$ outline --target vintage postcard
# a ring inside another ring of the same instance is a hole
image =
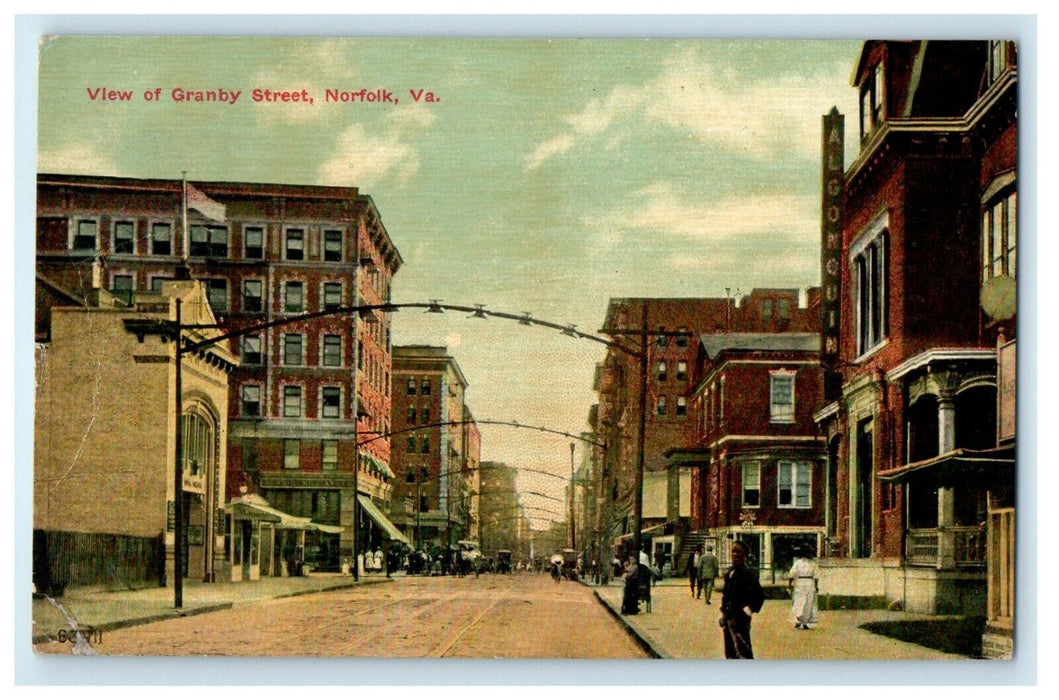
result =
[[[1013,35],[966,40],[429,39],[53,35],[40,38],[35,225],[35,371],[32,510],[33,648],[39,654],[412,658],[941,660],[1013,658],[1015,643],[1016,296],[1019,244],[1019,43]]]

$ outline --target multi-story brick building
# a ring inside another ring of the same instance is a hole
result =
[[[87,287],[74,292],[38,273],[37,300],[48,312],[38,325],[34,449],[34,582],[40,590],[58,594],[67,585],[154,585],[173,580],[176,506],[175,467],[176,446],[174,345],[157,334],[138,336],[125,325],[131,321],[174,321],[177,299],[182,300],[184,323],[211,325],[215,323],[201,282],[168,281],[158,293],[125,294],[119,299],[92,285],[92,265],[87,268]],[[225,490],[228,381],[238,361],[224,346],[214,346],[183,357],[182,395],[184,575],[207,582],[230,575],[224,557],[227,532],[222,515]],[[220,335],[216,329],[184,331],[189,342]]]
[[[319,532],[308,534],[306,560],[317,567],[335,569],[353,553],[355,481],[362,497],[386,506],[390,498],[389,441],[374,439],[359,450],[359,474],[354,474],[355,435],[384,435],[389,431],[390,369],[390,321],[388,313],[325,315],[328,310],[359,304],[377,304],[388,300],[392,279],[402,263],[372,201],[354,188],[244,183],[200,183],[190,190],[210,200],[204,208],[214,220],[185,205],[187,191],[181,181],[41,174],[38,178],[38,270],[73,290],[85,284],[88,260],[106,261],[104,285],[119,296],[155,291],[181,267],[206,285],[210,308],[228,331],[248,331],[228,343],[242,365],[232,374],[226,411],[229,417],[227,497],[234,498],[246,491],[262,495],[279,510],[342,528],[341,535]],[[364,523],[360,538],[366,543],[377,540],[387,524]],[[298,319],[307,312],[324,312],[319,318]]]
[[[396,475],[391,518],[404,528],[417,547],[446,546],[455,542],[466,532],[471,520],[472,493],[479,459],[480,441],[476,428],[468,430],[466,420],[474,421],[465,405],[465,392],[468,384],[458,364],[443,346],[395,346],[393,350],[393,379],[392,424],[393,428],[392,461]]]
[[[813,412],[823,399],[823,372],[819,363],[820,335],[816,333],[732,333],[702,335],[695,370],[698,383],[691,393],[691,449],[671,451],[672,461],[695,466],[691,504],[691,530],[698,536],[687,538],[696,545],[711,541],[723,563],[727,559],[730,541],[739,540],[748,545],[753,565],[764,579],[782,579],[791,565],[795,548],[807,546],[817,552],[824,532],[824,449],[813,422]]]
[[[827,527],[830,554],[821,588],[833,593],[877,596],[915,611],[986,614],[986,523],[991,511],[1011,511],[1013,450],[997,450],[998,434],[1009,447],[1014,440],[1013,393],[1000,405],[1009,427],[998,430],[997,355],[1014,336],[1014,282],[1016,262],[1017,171],[1016,167],[1017,79],[1014,44],[1006,41],[866,41],[853,73],[853,85],[861,94],[860,153],[842,179],[841,223],[838,368],[842,384],[816,416],[828,440],[829,480]],[[992,619],[1011,630],[1010,588],[1006,588]],[[997,576],[1012,570],[1008,559]]]
[[[516,482],[517,470],[501,462],[485,461],[480,464],[481,480],[480,516],[481,520],[481,552],[496,561],[498,551],[504,550],[514,552],[519,552],[519,520],[521,512],[518,503]]]
[[[678,467],[666,458],[670,450],[687,446],[694,437],[688,417],[690,396],[696,380],[693,372],[699,349],[699,338],[705,334],[740,332],[812,332],[819,326],[819,290],[813,287],[803,298],[798,289],[756,289],[741,298],[626,298],[610,300],[603,329],[633,353],[611,347],[596,374],[594,387],[599,395],[597,441],[607,444],[600,476],[601,541],[607,544],[600,560],[610,561],[614,539],[631,533],[638,452],[640,377],[638,353],[643,329],[648,330],[647,361],[644,467],[647,472],[673,470],[666,509],[668,514],[664,532],[656,534],[679,552],[681,531],[686,531],[689,523],[680,521],[680,503],[689,501],[691,493],[680,493]],[[692,493],[697,489],[698,469],[692,469],[692,480],[684,480]]]

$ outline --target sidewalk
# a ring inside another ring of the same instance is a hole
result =
[[[55,640],[60,631],[67,633],[76,628],[106,631],[182,616],[190,616],[262,601],[308,594],[329,590],[393,581],[380,574],[361,575],[358,583],[350,575],[315,573],[308,576],[287,578],[265,577],[257,581],[204,583],[193,579],[185,579],[183,586],[183,606],[179,612],[174,607],[174,590],[172,585],[165,588],[153,587],[129,591],[109,591],[97,589],[70,589],[60,598],[34,598],[32,602],[33,644]]]
[[[820,611],[820,623],[814,630],[797,630],[788,622],[790,600],[766,600],[760,614],[754,616],[752,635],[755,657],[763,659],[864,660],[922,660],[965,659],[960,656],[874,634],[859,628],[862,623],[879,621],[935,619],[927,616],[884,610],[864,610]],[[691,597],[686,579],[666,579],[652,589],[652,612],[648,613],[643,603],[639,615],[620,615],[622,588],[620,581],[604,586],[590,585],[599,599],[657,657],[679,659],[724,659],[722,631],[718,624],[721,593],[715,590],[710,606],[704,600]]]

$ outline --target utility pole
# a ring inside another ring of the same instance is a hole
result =
[[[576,550],[576,526],[575,503],[575,470],[574,461],[575,443],[571,442],[570,445],[571,469],[570,492],[570,519],[571,549]]]
[[[175,345],[175,400],[176,432],[174,444],[175,459],[174,486],[174,607],[178,609],[182,608],[183,579],[183,530],[184,526],[183,509],[183,468],[182,391],[182,344],[181,307],[182,301],[178,296],[175,300],[175,326],[176,330]]]
[[[648,324],[647,299],[642,301],[642,317],[639,360],[640,364],[640,382],[637,468],[635,474],[633,523],[634,527],[633,539],[635,551],[635,555],[639,561],[642,543],[643,486],[645,461],[646,401],[647,397],[648,347]]]

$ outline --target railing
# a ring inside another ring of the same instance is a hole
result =
[[[983,568],[986,560],[986,532],[984,528],[974,527],[940,528],[910,530],[906,537],[906,561],[910,566],[938,567],[941,548],[941,538],[950,534],[953,539],[952,548],[954,561],[956,568]]]

